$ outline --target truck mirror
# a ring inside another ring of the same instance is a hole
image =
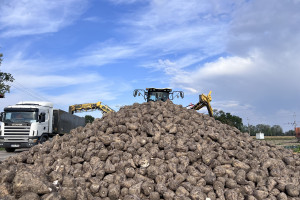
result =
[[[3,121],[4,112],[1,112],[0,119],[0,121]]]
[[[45,113],[40,113],[40,116],[39,114],[38,119],[39,123],[44,122],[45,122]]]

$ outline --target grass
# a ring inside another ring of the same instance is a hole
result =
[[[295,139],[295,136],[264,136],[264,140],[291,140]],[[252,137],[256,139],[256,136],[252,136]]]
[[[278,146],[284,147],[284,148],[293,150],[296,153],[300,153],[300,144],[297,140],[295,136],[266,136],[265,135],[264,140],[269,142],[270,143],[275,145]],[[252,138],[256,140],[256,136],[252,136]]]
[[[295,136],[267,136],[266,135],[265,140],[291,140],[295,139]]]
[[[298,145],[298,147],[292,150],[295,151],[293,152],[300,153],[300,145]]]

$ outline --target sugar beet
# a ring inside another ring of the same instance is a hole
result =
[[[294,154],[290,151],[270,144],[264,141],[257,141],[234,128],[217,121],[210,117],[185,108],[168,101],[166,102],[152,102],[123,107],[118,112],[105,114],[101,119],[96,119],[93,123],[73,130],[68,134],[61,137],[57,136],[41,145],[37,145],[27,151],[23,152],[0,163],[0,199],[95,199],[148,199],[152,200],[169,199],[241,199],[250,200],[267,199],[274,200],[299,199],[300,175],[300,159],[298,154]]]

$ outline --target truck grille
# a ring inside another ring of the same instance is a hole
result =
[[[5,126],[4,129],[4,134],[6,142],[24,142],[24,140],[28,140],[28,138],[30,131],[30,126]]]

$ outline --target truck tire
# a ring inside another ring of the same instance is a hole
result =
[[[40,145],[41,144],[47,141],[49,137],[47,136],[49,135],[42,135],[39,141]]]
[[[5,148],[6,152],[14,152],[15,150],[15,148]]]

